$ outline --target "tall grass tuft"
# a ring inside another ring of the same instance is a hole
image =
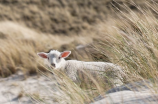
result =
[[[114,63],[116,63],[124,67],[124,71],[126,72],[129,77],[128,81],[133,81],[143,79],[156,79],[158,75],[158,40],[157,42],[158,36],[158,28],[157,30],[158,25],[158,21],[155,15],[157,15],[153,12],[153,7],[146,6],[147,9],[138,8],[140,7],[138,5],[137,7],[139,11],[137,12],[132,11],[132,10],[127,7],[125,7],[128,13],[122,12],[122,11],[117,15],[118,17],[117,19],[111,18],[110,17],[109,22],[99,24],[98,27],[99,27],[98,31],[99,31],[100,38],[97,39],[94,46],[96,50],[97,50],[109,57],[110,61]],[[157,9],[154,9],[155,12],[157,13]]]
[[[111,17],[105,22],[98,24],[95,28],[97,32],[98,30],[98,37],[94,42],[93,46],[95,50],[106,56],[107,56],[110,61],[111,62],[119,65],[124,68],[123,69],[127,76],[124,82],[124,84],[135,81],[148,79],[154,82],[156,82],[158,75],[158,41],[158,21],[156,17],[157,11],[154,6],[147,3],[146,5],[146,9],[142,8],[133,4],[137,7],[138,11],[133,11],[129,8],[125,6],[124,7],[127,11],[123,12],[118,9],[120,13],[116,13],[117,17]],[[81,88],[83,87],[77,85],[73,82],[63,73],[56,71],[55,72],[55,73],[57,77],[57,81],[60,82],[59,86],[62,92],[62,96],[58,96],[63,98],[57,101],[62,101],[68,103],[83,103],[87,102],[92,101],[93,97],[96,96],[93,92],[94,88]],[[104,87],[101,85],[106,83],[105,82],[99,83],[95,83],[96,79],[93,82],[93,79],[88,76],[90,80],[92,80],[97,92],[99,93],[96,94],[101,94],[109,89],[111,89],[108,87]],[[108,83],[104,86],[109,86],[109,84]],[[90,83],[82,82],[87,84],[88,85]],[[103,88],[104,90],[101,90],[102,92],[99,90]]]
[[[39,33],[28,28],[13,22],[9,22],[5,21],[6,22],[0,22],[0,28],[1,26],[0,33],[0,45],[1,43],[0,52],[0,77],[6,77],[13,74],[14,72],[15,74],[17,70],[24,70],[22,71],[26,74],[24,75],[34,74],[38,72],[38,70],[45,70],[40,64],[39,66],[39,61],[43,61],[37,56],[37,52],[42,52],[40,51],[47,52],[52,49],[70,49],[74,48],[76,44],[81,43],[86,44],[88,40],[89,43],[90,42],[92,41],[92,37],[90,36],[89,38],[88,36],[84,37],[85,40],[87,40],[86,42],[83,42],[83,37],[81,36],[72,36],[71,38],[67,36],[61,36],[53,35],[49,34]],[[64,38],[66,40],[61,40]]]

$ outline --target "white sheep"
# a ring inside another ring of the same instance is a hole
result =
[[[114,75],[117,75],[117,78],[112,78],[114,79],[114,83],[117,84],[121,84],[123,83],[119,80],[122,79],[122,75],[124,75],[124,74],[120,67],[112,63],[102,62],[88,62],[73,60],[65,60],[65,58],[69,56],[71,53],[71,51],[68,51],[60,52],[56,50],[52,50],[48,53],[43,52],[37,53],[40,57],[41,57],[48,60],[49,64],[49,66],[53,67],[55,69],[61,70],[65,72],[68,77],[74,81],[76,81],[78,77],[78,71],[83,71],[88,70],[88,72],[96,73],[98,74],[102,74],[108,70],[112,70],[113,73],[117,73]],[[114,77],[113,75],[112,77]]]

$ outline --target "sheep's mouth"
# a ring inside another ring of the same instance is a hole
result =
[[[51,66],[53,66],[55,68],[56,65],[52,63]]]

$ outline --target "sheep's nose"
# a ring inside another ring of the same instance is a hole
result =
[[[54,63],[50,64],[54,67],[55,67],[55,64]]]

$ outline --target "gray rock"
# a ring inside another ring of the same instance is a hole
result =
[[[91,103],[92,104],[123,104],[121,103],[126,104],[152,104],[150,103],[155,104],[157,104],[158,102],[158,94],[156,92],[157,89],[154,87],[152,82],[150,81],[152,80],[146,80],[144,81],[140,81],[131,83],[117,87],[111,89],[106,92],[104,96],[99,96],[94,99],[95,102]]]

